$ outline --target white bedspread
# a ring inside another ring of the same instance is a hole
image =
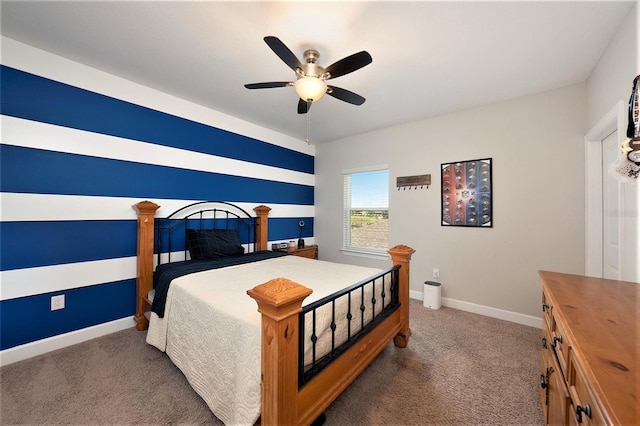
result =
[[[197,273],[175,279],[172,283],[168,292],[164,319],[152,313],[147,338],[148,343],[167,353],[176,366],[180,368],[193,388],[205,401],[214,414],[227,425],[254,425],[260,414],[260,378],[261,368],[260,315],[255,301],[246,294],[247,290],[275,278],[284,277],[313,289],[313,293],[303,302],[304,306],[382,271],[378,269],[313,260],[295,256],[286,256],[264,261]]]

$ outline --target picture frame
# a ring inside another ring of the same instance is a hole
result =
[[[493,227],[492,164],[492,158],[479,159],[441,164],[441,226],[448,226],[477,227],[489,228]]]

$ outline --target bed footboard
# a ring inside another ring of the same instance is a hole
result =
[[[298,364],[299,350],[298,315],[302,310],[303,300],[313,292],[302,285],[283,278],[273,279],[246,292],[258,303],[258,310],[262,315],[262,356],[261,360],[262,378],[261,425],[284,425],[311,424],[369,364],[393,338],[395,346],[402,348],[406,347],[411,333],[409,326],[409,261],[415,250],[407,246],[400,245],[388,250],[395,265],[399,265],[398,292],[400,307],[360,340],[299,389],[298,382]]]

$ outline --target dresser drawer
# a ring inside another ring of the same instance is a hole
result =
[[[318,259],[318,245],[312,245],[300,248],[281,248],[283,249],[276,248],[272,249],[275,251],[286,252],[287,254],[302,257],[313,259]]]
[[[550,357],[554,356],[548,343],[548,334],[545,326],[543,324],[543,331],[541,340],[540,357],[540,381],[539,392],[543,410],[543,416],[546,425],[548,416],[548,393],[549,383],[548,381],[549,377],[548,375],[550,366],[552,365],[552,361]]]
[[[547,381],[548,386],[547,401],[547,406],[545,423],[551,425],[566,425],[571,417],[570,408],[570,396],[568,388],[557,359],[551,347],[548,352],[548,358]]]
[[[542,296],[542,300],[543,322],[547,327],[550,332],[554,329],[553,318],[553,307],[551,302],[546,292],[543,289]]]
[[[561,323],[554,320],[554,329],[552,330],[551,341],[550,343],[557,356],[562,372],[566,380],[568,377],[568,373],[567,369],[569,360],[569,354],[571,349],[571,345],[565,332],[564,327]]]
[[[604,418],[596,402],[588,385],[584,374],[579,364],[572,353],[569,360],[569,373],[568,384],[571,400],[570,415],[578,424],[587,425],[605,425]]]
[[[313,259],[317,259],[318,257],[318,247],[316,246],[308,246],[310,247],[300,248],[291,253],[297,256]]]

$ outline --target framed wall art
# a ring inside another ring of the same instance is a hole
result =
[[[441,226],[493,227],[492,167],[492,158],[474,160],[441,164],[441,180],[442,184],[441,197]]]

